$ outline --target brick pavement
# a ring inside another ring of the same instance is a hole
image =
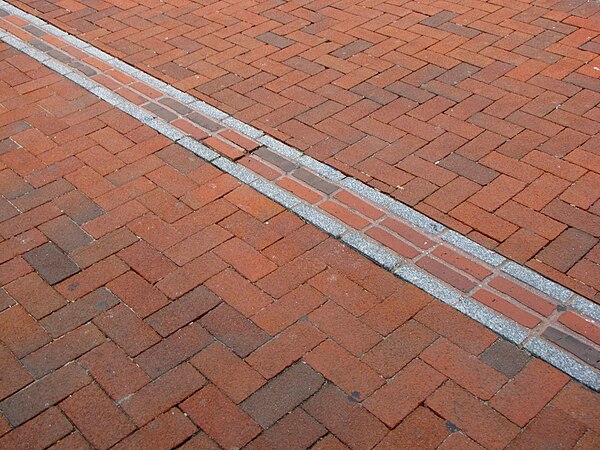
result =
[[[494,333],[392,275],[254,191],[18,51],[0,43],[1,120],[0,183],[2,198],[0,288],[0,448],[173,448],[242,448],[391,448],[498,448],[597,447],[600,429],[598,396],[566,375],[498,337]]]
[[[531,2],[443,1],[417,2],[353,1],[271,2],[189,2],[100,1],[89,4],[33,0],[12,2],[173,85],[212,104],[416,208],[436,220],[598,302],[600,217],[597,133],[600,129],[599,89],[600,7],[596,2],[543,0]]]

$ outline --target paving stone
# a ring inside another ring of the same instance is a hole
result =
[[[24,257],[34,268],[44,280],[51,284],[55,284],[79,272],[78,266],[54,244],[50,242],[26,253]]]

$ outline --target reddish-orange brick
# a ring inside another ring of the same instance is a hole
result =
[[[215,253],[225,261],[230,264],[240,273],[251,281],[255,282],[264,277],[275,270],[277,266],[251,247],[243,241],[235,237],[215,248]]]
[[[395,427],[412,411],[445,381],[446,377],[418,359],[415,359],[397,374],[394,379],[370,397],[365,403],[366,408],[391,428]]]
[[[128,418],[106,395],[98,386],[92,384],[79,391],[60,404],[61,408],[93,446],[100,449],[107,449],[133,431],[135,427]],[[105,432],[110,429],[110,433]]]
[[[476,441],[486,448],[495,449],[502,449],[520,432],[519,428],[504,417],[452,382],[444,385],[426,400],[426,405],[442,417],[454,424]]]
[[[512,380],[490,401],[490,405],[523,428],[563,387],[569,380],[568,376],[538,359],[532,359],[526,367]]]
[[[445,339],[441,338],[425,350],[419,357],[445,375],[451,378],[457,383],[478,397],[483,400],[488,400],[507,382],[507,378],[503,375],[480,361],[475,357],[449,341]]]
[[[324,340],[326,336],[306,320],[300,320],[273,339],[247,357],[245,360],[266,378],[269,379],[276,375],[297,360]]]
[[[199,426],[216,441],[225,448],[241,448],[260,433],[261,429],[247,414],[242,411],[213,385],[209,385],[184,402],[181,407],[192,419]]]
[[[266,382],[264,378],[236,355],[225,347],[223,344],[216,342],[200,352],[190,361],[197,369],[236,403],[239,403],[259,388]]]
[[[335,303],[330,301],[314,311],[309,315],[309,319],[316,324],[318,328],[329,336],[355,356],[358,357],[367,351],[379,342],[381,338],[377,333]]]
[[[161,413],[165,412],[188,397],[202,387],[206,381],[202,375],[189,364],[183,364],[174,369],[155,380],[121,402],[121,406],[126,413],[130,416],[138,427],[143,426]]]
[[[479,354],[492,344],[496,339],[496,335],[484,327],[451,308],[439,302],[431,302],[416,315],[415,319],[428,327],[434,331],[444,336],[470,353],[475,355]]]

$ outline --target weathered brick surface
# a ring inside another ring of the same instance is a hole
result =
[[[490,448],[597,446],[597,395],[398,278],[137,122],[1,43],[0,83],[7,100],[0,112],[0,448]],[[598,214],[582,159],[594,149],[580,138],[597,118],[597,98],[551,79],[562,69],[528,64],[513,73],[515,63],[490,64],[489,58],[529,57],[500,48],[473,34],[503,33],[522,20],[553,27],[557,16],[541,19],[543,7],[500,19],[502,9],[485,20],[461,9],[448,16],[429,7],[405,13],[393,28],[387,20],[394,12],[377,10],[377,18],[354,14],[352,8],[312,5],[281,12],[277,7],[259,11],[249,6],[231,27],[272,15],[245,34],[223,35],[219,29],[202,30],[197,20],[215,23],[212,7],[195,5],[202,17],[184,12],[171,18],[170,30],[188,29],[190,37],[155,40],[154,32],[165,25],[162,6],[146,7],[143,21],[136,10],[125,20],[114,11],[130,8],[122,2],[108,9],[112,16],[80,20],[74,30],[127,20],[124,31],[112,31],[125,55],[134,29],[136,49],[152,44],[168,60],[164,50],[174,43],[183,49],[180,68],[167,61],[147,70],[182,78],[181,85],[230,103],[229,112],[245,103],[250,121],[270,113],[274,121],[268,131],[317,156],[365,169],[363,181],[433,211],[443,197],[469,203],[469,193],[489,184],[502,194],[475,206],[488,214],[512,201],[570,226],[541,257],[551,269],[564,243],[584,258],[573,262],[569,271],[592,274],[585,264],[597,264],[597,248],[581,215],[572,213],[587,206],[586,214]],[[431,258],[452,265],[472,281],[489,277],[484,266],[438,247]],[[542,196],[542,181],[512,198],[506,196],[544,171],[565,179],[564,200]],[[406,246],[428,250],[434,245],[424,234],[388,219],[381,226],[406,238]],[[55,257],[70,258],[81,270],[52,286],[55,270],[41,251],[51,247]],[[568,127],[573,116],[551,114],[558,101],[569,114],[586,111],[576,135],[559,132],[542,151],[531,150],[549,140],[556,127]],[[86,18],[91,6],[61,15],[62,3],[43,6],[59,20]],[[547,152],[564,152],[570,136],[583,146],[567,155],[570,164],[558,167]],[[390,47],[378,38],[411,26],[410,43]],[[379,217],[371,206],[339,193],[335,201],[352,205],[365,217]],[[486,126],[505,136],[522,127],[529,133],[509,147]],[[186,68],[192,59],[211,58],[198,79]],[[539,34],[551,40],[575,31],[565,22],[555,31]],[[561,311],[563,332],[583,326]],[[526,248],[534,256],[548,240],[539,235]],[[247,55],[237,52],[256,37],[261,44]],[[223,67],[244,71],[245,77],[228,77]],[[241,146],[251,146],[230,132],[222,135]],[[245,41],[221,48],[232,36],[245,36]],[[295,14],[314,24],[296,29]],[[439,41],[439,32],[468,34]],[[390,188],[390,182],[412,183],[404,189]],[[275,34],[271,21],[288,22]],[[565,94],[543,95],[546,86]],[[526,161],[509,162],[521,151]],[[331,40],[323,47],[318,41],[326,34]],[[397,131],[409,122],[419,128]],[[184,53],[202,49],[186,61]],[[276,115],[266,109],[281,103]]]

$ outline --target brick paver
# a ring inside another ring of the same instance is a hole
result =
[[[277,5],[267,1],[202,3],[186,0],[149,5],[142,1],[81,3],[20,0],[14,3],[145,71],[201,99],[408,204],[448,226],[598,302],[600,232],[598,135],[600,128],[598,68],[600,64],[600,7],[596,2],[544,0],[514,3],[446,1],[426,2],[285,2]],[[210,144],[234,159],[241,156],[244,141],[232,146],[217,138]],[[94,165],[109,168],[116,161],[104,157]],[[155,104],[155,112],[166,115],[167,109]],[[135,101],[127,88],[122,94]]]
[[[0,43],[1,138],[0,183],[3,205],[0,228],[2,254],[0,300],[0,449],[45,448],[51,445],[104,448],[173,448],[183,443],[184,448],[346,448],[482,447],[503,448],[594,446],[599,432],[598,395],[541,360],[532,357],[480,325],[391,274],[232,178],[14,49]],[[91,166],[88,151],[100,146],[117,162],[106,172]],[[173,208],[153,207],[146,201],[154,191],[158,199],[168,190]],[[48,186],[60,180],[62,192],[47,196]],[[61,272],[48,270],[48,260],[59,258]],[[176,246],[201,232],[186,248]],[[248,295],[230,290],[233,282]],[[57,233],[55,224],[64,224],[65,233]],[[37,197],[36,206],[20,209]],[[112,192],[115,200],[103,202]]]

